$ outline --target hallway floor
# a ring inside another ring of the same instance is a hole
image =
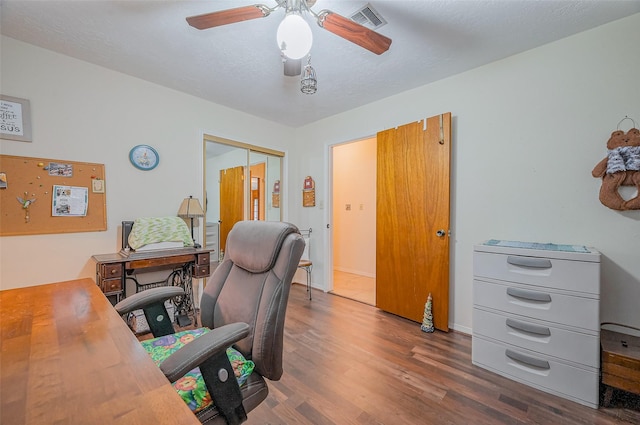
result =
[[[329,293],[358,301],[370,305],[375,306],[375,279],[370,277],[334,270],[333,279],[333,290]]]

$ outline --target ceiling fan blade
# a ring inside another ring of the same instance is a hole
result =
[[[271,12],[269,8],[263,5],[252,5],[242,7],[224,10],[190,17],[186,18],[188,24],[193,27],[201,30],[229,24],[268,16]]]
[[[365,27],[347,18],[330,11],[324,10],[318,14],[318,22],[320,26],[329,31],[374,53],[379,55],[387,51],[392,43],[391,39]]]
[[[296,59],[298,60],[291,59],[287,59],[284,63],[284,75],[287,76],[296,76],[301,75],[302,67],[302,59]]]

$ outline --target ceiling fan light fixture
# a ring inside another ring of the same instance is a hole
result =
[[[301,92],[305,94],[313,94],[317,92],[317,82],[316,73],[310,63],[311,58],[309,54],[308,63],[304,68],[302,73],[301,82]]]
[[[286,57],[292,59],[300,59],[308,54],[312,46],[313,38],[310,26],[302,16],[296,12],[289,12],[285,17],[278,27],[276,38],[279,48]]]

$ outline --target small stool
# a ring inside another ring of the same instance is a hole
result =
[[[313,268],[313,264],[311,260],[310,250],[311,252],[310,243],[310,237],[312,232],[312,228],[305,230],[300,230],[300,232],[303,237],[305,243],[305,247],[301,258],[297,267],[306,270],[307,287],[307,291],[309,295],[309,300],[313,299],[312,298],[311,287],[311,273]]]
[[[605,388],[603,399],[603,406],[606,407],[610,405],[614,387],[640,396],[640,337],[630,335],[615,331],[602,329],[601,334],[601,381]]]
[[[313,299],[312,298],[311,291],[311,272],[313,267],[313,263],[309,260],[303,260],[305,259],[299,261],[298,268],[303,268],[306,272],[307,286],[307,290],[309,294],[309,300]]]

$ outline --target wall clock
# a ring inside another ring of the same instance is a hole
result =
[[[159,161],[159,155],[157,151],[150,146],[146,145],[137,145],[131,149],[129,154],[129,158],[132,164],[138,169],[146,171],[154,169],[158,165]]]

